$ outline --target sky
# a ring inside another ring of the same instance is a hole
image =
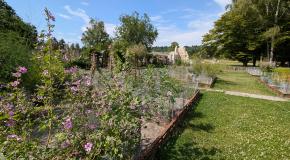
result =
[[[81,37],[89,23],[90,17],[100,21],[104,21],[107,33],[108,32],[113,38],[115,34],[115,27],[120,25],[119,19],[120,15],[131,14],[135,11],[141,14],[145,13],[148,14],[152,22],[157,29],[159,34],[153,46],[168,46],[171,42],[175,41],[184,46],[200,45],[202,40],[202,36],[206,33],[213,27],[214,23],[225,11],[225,7],[231,0],[6,0],[7,3],[14,8],[16,12],[24,21],[32,24],[37,27],[38,31],[45,29],[46,23],[44,17],[44,8],[46,7],[53,13],[56,18],[54,32],[54,36],[58,39],[62,38],[68,43],[81,43]]]

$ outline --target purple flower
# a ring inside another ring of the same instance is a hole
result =
[[[20,82],[16,80],[17,81],[12,82],[11,85],[13,87],[17,87],[20,83]]]
[[[55,21],[55,18],[51,12],[46,8],[44,9],[46,10],[44,10],[47,17],[47,18],[53,20],[51,21]]]
[[[70,67],[70,68],[65,70],[65,73],[73,74],[77,72],[78,70],[78,69],[75,65],[74,67]]]
[[[41,73],[45,76],[47,76],[49,74],[48,70],[45,70]]]
[[[12,110],[14,107],[14,105],[9,103],[6,105],[7,110]]]
[[[72,127],[72,122],[71,117],[69,117],[61,124],[63,124],[65,129],[68,130],[70,130]]]
[[[19,72],[15,72],[17,73],[12,73],[12,76],[17,78],[21,77],[21,73]]]
[[[9,111],[8,113],[10,117],[14,116],[14,112],[13,111]]]
[[[17,139],[15,140],[19,141],[22,139],[20,137],[14,134],[10,135],[9,136],[8,134],[7,139]]]
[[[11,118],[10,117],[6,123],[6,126],[9,127],[11,127],[15,125],[15,121]]]
[[[23,74],[27,72],[27,68],[25,67],[19,67],[18,69],[18,73],[19,72]]]
[[[84,147],[85,151],[89,153],[91,151],[93,144],[90,142],[89,142],[85,144]]]

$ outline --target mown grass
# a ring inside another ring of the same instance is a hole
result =
[[[230,91],[235,91],[249,93],[255,94],[270,95],[275,95],[274,93],[263,84],[258,81],[256,77],[250,75],[244,71],[226,71],[222,73],[221,73],[218,75],[218,79],[214,86],[214,89],[220,89]]]
[[[182,160],[201,159],[285,159],[290,158],[290,102],[276,102],[226,95],[222,93],[213,93],[205,92],[200,102],[195,108],[195,110],[190,112],[185,120],[183,125],[179,128],[178,132],[158,154],[158,159],[174,160],[178,159]]]

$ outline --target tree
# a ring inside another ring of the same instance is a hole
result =
[[[221,56],[234,59],[244,59],[245,55],[247,55],[247,61],[251,56],[255,66],[257,57],[265,55],[262,53],[266,51],[270,62],[272,63],[275,57],[275,49],[281,51],[289,49],[287,45],[280,45],[278,46],[287,49],[278,49],[276,45],[287,42],[289,42],[289,35],[287,32],[286,25],[289,21],[290,6],[290,2],[279,0],[234,0],[233,3],[228,6],[231,9],[225,13],[220,19],[215,22],[215,27],[208,34],[204,36],[203,42],[202,53],[213,56]]]
[[[179,47],[179,44],[176,42],[172,42],[170,47],[172,52],[173,51],[174,51],[176,47]]]
[[[115,30],[117,30],[116,35],[118,40],[125,41],[128,45],[140,44],[144,45],[147,49],[149,51],[150,51],[152,46],[158,35],[157,29],[154,27],[149,18],[147,14],[145,14],[142,16],[139,15],[139,13],[135,12],[131,15],[125,15],[120,17],[120,19],[121,25]]]
[[[88,50],[84,52],[82,52],[86,54],[81,56],[91,56],[91,54],[96,54],[96,60],[97,66],[106,66],[108,59],[108,48],[111,43],[111,40],[108,33],[105,30],[104,22],[102,21],[97,21],[91,18],[90,25],[87,29],[83,34],[81,39],[84,45],[84,47]],[[100,60],[101,58],[101,62]]]
[[[28,67],[32,62],[30,59],[32,55],[32,50],[34,47],[34,45],[37,41],[37,32],[34,26],[24,22],[8,4],[4,0],[0,0],[0,69],[0,81],[9,81],[11,78],[11,72],[20,65]]]
[[[66,43],[64,39],[60,39],[58,43],[59,47],[60,50],[64,50],[65,48]]]
[[[37,41],[37,32],[36,27],[30,24],[24,22],[16,13],[13,9],[13,8],[8,5],[4,0],[0,0],[0,32],[3,33],[10,32],[14,32],[18,34],[18,36],[25,40],[20,41],[25,45],[32,49],[33,48]]]
[[[131,63],[132,64],[134,64],[137,69],[139,62],[139,61],[143,59],[146,55],[147,54],[147,50],[145,46],[141,44],[136,44],[138,45],[133,45],[129,46],[127,50],[126,57]]]

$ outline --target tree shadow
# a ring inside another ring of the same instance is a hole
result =
[[[171,149],[169,153],[167,153],[167,157],[163,157],[160,159],[167,159],[186,160],[193,160],[197,159],[202,160],[207,160],[214,159],[214,157],[215,155],[220,153],[221,151],[218,149],[214,147],[208,148],[201,147],[199,146],[194,142],[187,142],[177,147]]]
[[[201,159],[205,160],[210,159],[218,153],[222,152],[221,151],[214,147],[206,148],[200,146],[195,142],[191,139],[187,142],[182,144],[177,144],[178,139],[184,131],[186,129],[191,129],[194,131],[201,131],[210,132],[215,129],[213,125],[208,123],[193,124],[190,122],[198,119],[202,119],[206,116],[201,112],[196,111],[196,106],[199,104],[195,104],[192,110],[190,110],[184,119],[175,130],[175,131],[171,137],[167,141],[159,150],[156,154],[155,160],[177,159],[184,160]]]
[[[189,123],[188,128],[190,127],[193,131],[200,131],[211,132],[214,128],[214,126],[210,124],[206,124],[200,123],[202,124],[190,124]]]
[[[218,79],[214,85],[215,87],[216,84],[223,85],[233,85],[231,86],[235,85],[239,85],[238,84],[234,82],[221,79]]]

